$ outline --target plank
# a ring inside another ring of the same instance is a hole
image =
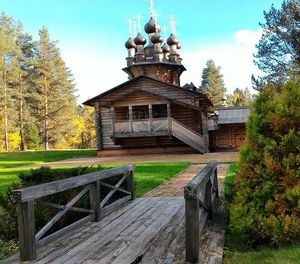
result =
[[[118,219],[123,217],[128,211],[135,210],[135,208],[141,204],[142,206],[146,202],[142,199],[136,199],[130,203],[126,206],[115,211],[111,214],[107,216],[99,222],[95,222],[84,226],[64,237],[56,241],[55,243],[51,244],[40,253],[44,256],[38,263],[43,264],[48,263],[52,263],[58,259],[63,256],[70,250],[81,244],[83,240],[84,241],[94,236],[96,232],[101,232],[101,230],[111,223],[112,223]]]
[[[182,251],[184,251],[185,245],[185,232],[184,219],[185,213],[183,205],[178,211],[174,218],[170,223],[170,224],[165,227],[159,235],[156,240],[154,240],[149,248],[142,257],[140,261],[141,264],[156,263],[160,263],[171,264],[176,263],[177,258],[182,255]]]
[[[89,252],[89,254],[83,261],[88,263],[88,259],[95,261],[101,261],[101,263],[110,263],[120,254],[132,243],[137,239],[150,224],[170,206],[170,198],[158,199],[157,202],[152,204],[151,206],[147,205],[147,211],[133,222],[129,222],[129,224],[126,229],[123,230],[116,238],[111,240],[105,244],[105,246],[100,249],[98,249],[94,252]]]
[[[143,233],[132,243],[128,247],[125,252],[119,255],[112,263],[113,264],[132,263],[144,254],[147,249],[151,245],[151,241],[160,233],[167,224],[169,224],[174,217],[184,201],[182,199],[182,204],[178,198],[174,200],[173,206],[169,206],[151,225],[147,227]]]
[[[122,231],[125,229],[129,221],[133,221],[141,215],[143,215],[147,209],[143,204],[150,204],[154,202],[152,199],[148,199],[144,198],[146,199],[141,203],[139,205],[134,211],[132,210],[126,212],[122,217],[123,220],[121,224],[117,219],[103,228],[101,232],[97,232],[95,235],[84,241],[79,245],[75,247],[70,250],[63,256],[55,260],[58,263],[64,263],[68,261],[69,263],[73,263],[77,260],[82,258],[87,254],[83,249],[87,250],[92,251],[104,245],[106,242],[115,237]]]

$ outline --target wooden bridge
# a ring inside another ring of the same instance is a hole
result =
[[[217,256],[205,241],[210,239],[209,235],[203,235],[210,226],[219,228],[213,218],[217,219],[221,208],[218,196],[217,167],[216,162],[210,162],[185,188],[183,197],[166,197],[142,198],[134,199],[134,166],[125,166],[30,187],[13,191],[13,198],[17,204],[20,248],[20,254],[7,259],[5,263],[15,263],[19,260],[37,263],[155,263],[203,263],[211,260],[215,263],[221,263],[222,256]],[[45,226],[35,233],[35,207],[37,203],[59,211]],[[38,202],[43,197],[66,191],[78,187],[82,189],[65,205],[56,204],[44,201]],[[79,212],[86,215],[73,223],[61,229],[50,232],[55,225],[68,211]],[[78,208],[78,201],[87,196],[90,204],[88,208]],[[215,246],[215,242],[210,244]]]

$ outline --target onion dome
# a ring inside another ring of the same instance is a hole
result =
[[[181,49],[181,44],[180,41],[177,45],[177,49]]]
[[[159,32],[161,31],[161,29],[160,25],[156,23],[155,19],[152,17],[151,17],[148,23],[145,24],[144,29],[147,34],[149,34]]]
[[[173,45],[177,45],[179,42],[175,35],[174,36],[173,32],[167,40],[167,44],[171,46]]]
[[[146,43],[146,39],[144,38],[140,32],[138,34],[134,39],[134,43],[137,45],[145,45]]]
[[[159,33],[158,32],[154,34],[151,39],[152,43],[155,44],[162,43],[163,41],[163,39]]]
[[[136,46],[136,45],[133,40],[131,36],[125,43],[125,47],[128,49],[130,49],[134,48],[135,50]]]
[[[170,52],[170,48],[168,44],[166,43],[165,43],[162,48],[163,49],[163,53],[169,53]]]

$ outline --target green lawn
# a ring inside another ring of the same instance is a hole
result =
[[[239,263],[248,264],[296,264],[300,263],[300,244],[294,244],[287,246],[276,249],[274,248],[266,247],[260,250],[248,252],[233,252],[225,258],[225,264],[241,264]]]
[[[22,166],[36,164],[41,164],[47,162],[57,161],[69,158],[75,157],[79,157],[96,156],[96,150],[50,150],[48,151],[36,151],[14,152],[0,152],[0,193],[5,192],[14,181],[18,181],[18,175],[21,171],[25,171],[30,170],[27,168],[22,168]]]
[[[300,244],[292,244],[280,248],[264,247],[260,249],[246,252],[241,252],[227,245],[224,251],[225,259],[224,263],[227,264],[282,264],[296,264],[300,263]],[[230,201],[232,197],[232,190],[231,186],[235,176],[238,171],[239,167],[238,163],[231,163],[230,168],[225,180],[224,189],[225,197]],[[228,236],[230,236],[230,233],[226,233],[226,240],[228,240]]]
[[[95,156],[96,152],[93,150],[63,150],[61,151],[42,151],[18,152],[6,153],[0,152],[0,193],[5,192],[13,182],[18,182],[18,176],[20,172],[25,172],[31,169],[22,166],[26,165],[39,164],[46,162],[56,161],[74,157],[91,156]],[[136,195],[139,197],[159,185],[164,183],[169,180],[178,173],[189,166],[190,166],[190,163],[140,163],[136,165],[135,178],[137,187],[136,188]],[[120,164],[114,164],[104,165],[105,168],[114,167],[124,165],[119,163]]]

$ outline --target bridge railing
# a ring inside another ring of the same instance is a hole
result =
[[[38,185],[12,191],[12,198],[17,207],[18,224],[20,251],[20,261],[28,261],[36,259],[37,255],[37,248],[45,245],[55,240],[70,231],[90,221],[98,221],[103,217],[124,203],[135,198],[134,169],[134,164],[122,167],[104,170],[92,173],[60,180]],[[59,211],[45,226],[36,233],[35,220],[35,206],[36,202],[45,207],[53,208]],[[56,204],[43,201],[39,201],[40,198],[66,191],[78,187],[82,187],[79,193],[74,197],[65,205]],[[67,226],[49,235],[49,230],[69,211],[73,211],[87,214],[88,215]],[[89,194],[90,209],[75,207],[79,200]],[[104,187],[109,190],[106,196],[100,195],[100,191]],[[111,199],[116,192],[122,193],[122,198],[116,199]],[[113,184],[106,180],[116,176],[117,183]]]
[[[199,263],[199,258],[200,236],[207,218],[212,217],[212,206],[214,199],[218,197],[217,165],[217,161],[211,161],[208,165],[199,172],[187,185],[184,190],[185,206],[185,219],[186,241],[186,261],[190,263]]]

